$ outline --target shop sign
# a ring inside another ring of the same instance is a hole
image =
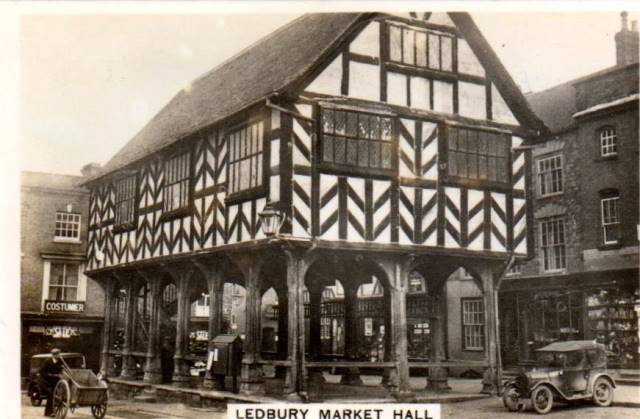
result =
[[[55,338],[69,338],[73,336],[77,336],[81,333],[77,327],[69,326],[45,326],[44,328],[43,335],[48,336]]]
[[[84,311],[85,303],[77,301],[67,301],[49,300],[45,300],[44,309],[45,312],[62,313],[80,313]]]
[[[364,321],[364,330],[365,336],[372,336],[373,334],[373,323],[372,318],[365,318]]]

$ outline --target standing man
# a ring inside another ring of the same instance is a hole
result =
[[[54,416],[53,407],[53,393],[56,385],[59,380],[59,376],[64,368],[60,356],[60,349],[55,348],[51,350],[51,358],[46,361],[40,370],[40,375],[42,382],[43,390],[47,391],[48,394],[44,414],[46,416]]]

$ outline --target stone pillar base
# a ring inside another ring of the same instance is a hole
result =
[[[137,371],[135,361],[132,356],[128,355],[122,355],[122,368],[120,374],[120,378],[124,379],[135,380],[137,377]]]
[[[394,369],[390,368],[384,368],[382,377],[381,381],[381,385],[386,388],[388,388],[393,387],[394,383],[393,382],[393,373]]]
[[[207,389],[216,390],[225,390],[225,376],[218,374],[212,374],[209,370],[205,376],[203,383],[203,388]]]
[[[342,375],[340,383],[347,385],[362,385],[363,383],[359,373],[359,368],[347,368]]]
[[[451,388],[448,384],[447,374],[445,369],[441,368],[429,368],[429,375],[427,381],[426,389],[430,391],[441,392],[445,392],[451,390]]]
[[[250,361],[243,360],[240,382],[240,393],[246,395],[264,395],[265,392],[264,387],[264,381],[262,374],[261,366]]]
[[[191,381],[191,377],[188,365],[186,363],[182,357],[174,357],[174,370],[172,378],[173,385],[180,387],[184,387],[189,385]]]
[[[162,374],[161,363],[160,359],[154,356],[148,356],[147,359],[144,370],[143,382],[151,384],[162,384]]]
[[[416,401],[416,397],[414,393],[412,391],[408,390],[395,390],[397,391],[392,391],[391,394],[394,398],[400,402],[404,402],[411,403]]]
[[[482,387],[481,394],[498,395],[498,390],[495,384],[495,372],[492,368],[488,368],[483,372]]]

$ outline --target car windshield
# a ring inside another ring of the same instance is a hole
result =
[[[84,368],[83,361],[83,357],[77,356],[66,356],[68,357],[64,357],[64,360],[69,367],[70,368],[75,369],[79,369]]]
[[[540,366],[545,367],[565,367],[566,354],[563,352],[538,352],[538,359]]]

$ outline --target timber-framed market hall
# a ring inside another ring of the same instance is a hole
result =
[[[190,343],[191,304],[205,294],[209,300],[207,341],[223,332],[224,283],[240,284],[246,291],[240,391],[250,394],[265,392],[265,368],[272,366],[283,380],[284,396],[304,396],[311,383],[322,381],[322,371],[339,366],[344,386],[360,382],[360,375],[370,370],[380,371],[382,385],[397,397],[411,397],[409,369],[428,369],[426,389],[448,389],[446,368],[470,366],[485,372],[484,391],[492,391],[498,367],[496,297],[502,274],[514,257],[525,257],[532,246],[528,200],[530,151],[527,145],[546,131],[468,13],[426,13],[399,15],[376,13],[305,14],[221,64],[183,89],[85,185],[91,190],[87,274],[105,289],[105,322],[101,362],[102,375],[153,383],[171,380],[175,385],[193,385],[189,367],[195,360]],[[464,339],[471,356],[456,360],[448,349],[446,280],[460,268],[466,269],[481,294],[464,314]],[[375,282],[382,289],[381,334],[383,357],[363,360],[357,353],[357,303],[359,286]],[[328,360],[321,352],[323,290],[339,282],[344,292],[344,345],[342,358]],[[429,357],[417,360],[408,356],[407,323],[409,277],[422,277],[427,291],[422,296],[429,329]],[[278,296],[277,349],[269,357],[262,353],[261,301],[268,289]],[[200,385],[214,389],[221,384],[209,371]]]

